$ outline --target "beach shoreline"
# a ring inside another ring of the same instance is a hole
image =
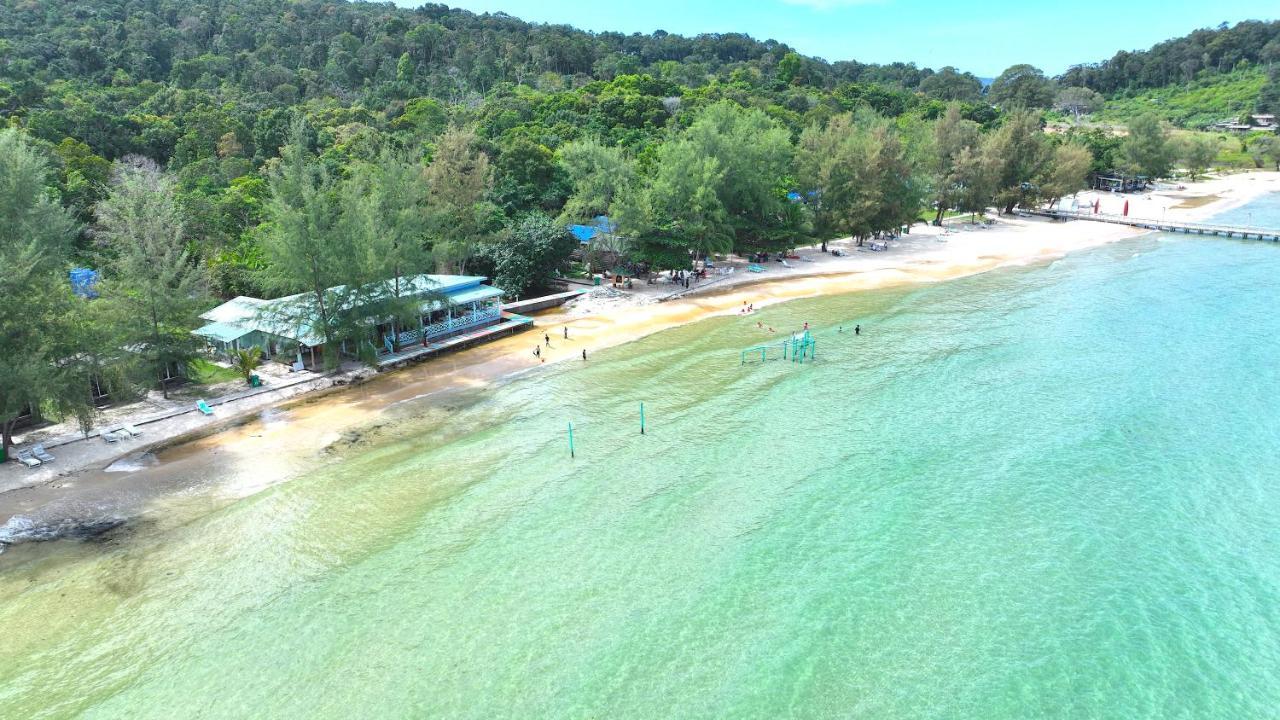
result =
[[[51,525],[90,508],[127,518],[148,511],[153,498],[201,483],[199,487],[228,503],[294,477],[317,463],[318,454],[360,428],[376,423],[391,408],[454,390],[492,387],[547,364],[584,361],[580,357],[706,318],[742,314],[745,306],[760,308],[791,300],[952,280],[992,270],[1048,262],[1074,252],[1147,234],[1147,230],[1085,221],[1060,222],[1017,216],[999,218],[994,228],[958,230],[944,235],[942,229],[918,225],[882,253],[856,248],[847,240],[830,244],[850,251],[839,258],[809,248],[801,252],[813,262],[796,262],[794,268],[772,267],[760,275],[741,271],[675,293],[657,288],[617,298],[605,293],[587,295],[565,307],[538,314],[534,330],[341,387],[319,390],[253,406],[201,423],[149,428],[143,443],[87,453],[79,463],[74,448],[60,452],[55,475],[28,482],[16,462],[0,465],[0,539],[15,518]],[[1120,202],[1129,202],[1131,217],[1197,221],[1239,206],[1269,192],[1280,192],[1280,172],[1255,172],[1210,179],[1187,187],[1135,195],[1080,193],[1080,207],[1100,201],[1104,212],[1119,212]],[[151,457],[141,471],[107,472],[107,468],[122,458]],[[546,333],[552,344],[537,358],[531,351]]]

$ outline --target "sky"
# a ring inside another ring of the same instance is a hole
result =
[[[1008,66],[1027,61],[1054,76],[1073,64],[1105,60],[1119,50],[1145,49],[1162,40],[1182,36],[1197,28],[1250,19],[1276,20],[1280,11],[1273,3],[1250,0],[1222,5],[1201,0],[1126,0],[1122,2],[1091,3],[996,0],[981,2],[958,0],[647,0],[640,2],[597,0],[445,0],[445,4],[478,12],[503,12],[528,21],[567,24],[589,31],[650,32],[658,29],[684,35],[712,32],[744,32],[758,39],[776,39],[806,54],[827,59],[882,63],[900,61],[936,68],[951,65],[983,77],[994,77]],[[419,0],[394,0],[405,8],[420,5]]]

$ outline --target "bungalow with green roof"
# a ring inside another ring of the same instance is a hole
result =
[[[302,293],[272,300],[239,296],[199,316],[208,323],[192,332],[205,339],[215,353],[228,358],[241,348],[258,347],[265,357],[314,368],[322,353],[324,338],[306,319],[310,295]],[[444,340],[461,333],[478,330],[502,321],[501,290],[486,284],[483,276],[424,275],[401,280],[400,297],[420,298],[417,327],[398,328],[381,318],[369,317],[370,343],[378,354],[392,354],[407,346]],[[352,356],[357,349],[343,346],[342,352]]]

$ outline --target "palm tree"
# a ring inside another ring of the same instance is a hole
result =
[[[247,383],[251,383],[251,377],[256,369],[262,364],[262,352],[259,347],[253,346],[246,349],[238,349],[231,361],[231,366],[242,375]]]

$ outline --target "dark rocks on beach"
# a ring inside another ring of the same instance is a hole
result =
[[[23,516],[14,516],[0,528],[0,550],[7,546],[31,542],[46,542],[61,539],[69,539],[85,541],[100,539],[107,533],[125,525],[125,519],[118,517],[80,518],[65,518],[56,522],[46,523]]]

